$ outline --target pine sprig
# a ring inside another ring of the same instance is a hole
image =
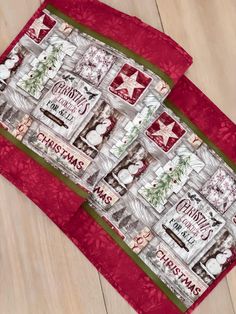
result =
[[[169,174],[167,173],[163,173],[157,185],[152,187],[143,189],[142,193],[145,198],[154,206],[156,206],[162,203],[164,203],[168,192],[172,187],[175,184],[179,183],[187,168],[189,164],[191,157],[192,156],[189,156],[185,158],[180,158],[179,162],[175,169]]]
[[[22,86],[24,89],[26,91],[31,95],[35,96],[38,90],[39,90],[43,83],[44,78],[50,70],[54,69],[56,65],[56,63],[58,59],[58,55],[61,49],[61,45],[54,45],[51,54],[44,60],[39,62],[37,69],[34,70],[34,72],[31,77],[27,79],[22,82]]]

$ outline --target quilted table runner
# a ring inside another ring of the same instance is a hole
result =
[[[95,0],[78,0],[74,1],[50,0],[43,4],[0,58],[0,173],[13,183],[45,212],[135,309],[138,313],[190,313],[207,295],[236,263],[236,126],[190,81],[183,75],[192,62],[191,57],[176,43],[166,35],[145,24],[137,18],[126,15]]]

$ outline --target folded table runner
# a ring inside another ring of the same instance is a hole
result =
[[[235,178],[231,168],[235,169],[235,148],[229,140],[235,136],[235,125],[227,118],[186,78],[180,78],[191,62],[190,57],[169,38],[139,21],[96,1],[49,1],[56,7],[48,6],[46,11],[42,12],[47,3],[43,5],[1,58],[2,66],[1,121],[7,132],[2,129],[0,165],[2,173],[46,212],[137,311],[141,313],[175,313],[193,309],[234,265],[235,219]],[[80,207],[87,194],[84,188],[92,192],[91,206],[87,203]],[[180,80],[164,105],[163,101],[171,86]],[[207,126],[213,117],[219,129],[213,130]],[[83,116],[83,120],[74,112],[75,102]],[[121,29],[126,26],[130,28],[129,35],[123,33]],[[153,48],[144,44],[154,38]],[[132,32],[142,34],[133,40]],[[84,105],[93,109],[87,115]],[[44,198],[49,185],[52,192]],[[198,248],[193,242],[198,237]],[[105,197],[100,188],[106,188]],[[65,13],[82,24],[68,18]],[[109,23],[117,26],[111,29]],[[55,170],[55,166],[63,172]],[[15,62],[13,67],[8,65]]]

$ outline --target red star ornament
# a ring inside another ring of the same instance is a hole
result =
[[[165,112],[163,112],[152,124],[146,131],[146,135],[158,146],[165,152],[168,152],[180,139],[186,132],[180,124],[175,121],[172,117]]]
[[[35,43],[39,44],[48,34],[55,25],[56,23],[56,21],[48,15],[43,12],[42,12],[40,16],[34,20],[34,21],[31,25],[26,33]]]
[[[139,70],[128,64],[124,64],[123,66],[109,87],[110,92],[111,92],[119,97],[124,100],[131,105],[135,105],[138,100],[145,91],[151,82],[152,78]]]

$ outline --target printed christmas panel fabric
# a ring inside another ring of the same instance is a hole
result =
[[[29,26],[24,36],[13,46],[11,51],[0,66],[0,119],[1,127],[8,131],[18,140],[57,169],[71,181],[89,192],[89,201],[92,208],[146,266],[177,298],[188,310],[236,259],[236,177],[231,168],[176,115],[165,105],[164,100],[171,90],[168,82],[147,68],[141,65],[118,50],[71,25],[49,10],[44,8]]]
[[[45,9],[34,21],[26,33],[14,47],[5,61],[1,65],[1,81],[0,118],[2,126],[33,150],[46,159],[77,183],[90,190],[98,179],[102,178],[131,145],[151,120],[152,116],[162,101],[167,95],[170,89],[167,83],[159,77],[116,50],[71,26],[55,15]],[[124,127],[125,137],[120,141],[120,132]],[[100,169],[100,163],[104,163],[104,168]]]

